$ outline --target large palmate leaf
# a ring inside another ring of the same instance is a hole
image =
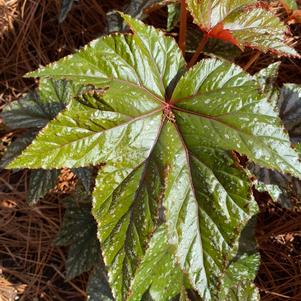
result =
[[[234,44],[242,49],[246,46],[254,47],[264,52],[271,51],[281,55],[289,55],[298,56],[296,51],[285,43],[285,34],[289,29],[279,19],[270,12],[261,8],[256,8],[256,1],[252,0],[230,0],[226,1],[196,0],[187,0],[187,6],[193,17],[195,22],[208,36],[227,41]]]
[[[191,286],[205,301],[218,300],[232,290],[231,285],[238,285],[241,296],[245,296],[251,289],[250,283],[255,271],[246,264],[246,271],[240,272],[246,254],[239,254],[241,232],[249,220],[257,211],[257,207],[251,195],[251,182],[230,153],[234,150],[262,166],[300,177],[301,169],[297,154],[290,146],[289,137],[284,131],[273,106],[257,81],[237,66],[215,59],[203,60],[180,77],[186,64],[174,40],[128,16],[124,16],[134,33],[126,35],[117,34],[97,39],[75,54],[31,74],[36,76],[72,79],[79,83],[92,84],[107,91],[101,97],[84,95],[73,100],[62,113],[42,130],[34,142],[8,167],[52,168],[93,166],[100,166],[93,195],[93,213],[98,225],[98,233],[113,294],[116,300],[139,299],[142,293],[146,299],[168,300],[175,292],[164,295],[165,289],[156,296],[156,291],[164,286],[163,281],[147,280],[149,290],[140,282],[142,271],[155,271],[159,266],[152,259],[164,243],[158,231],[158,225],[164,223],[167,230],[168,251],[173,253],[173,261],[166,262],[169,266],[176,264],[188,278]],[[224,292],[220,286],[223,282],[229,289]],[[239,272],[234,282],[234,270]]]

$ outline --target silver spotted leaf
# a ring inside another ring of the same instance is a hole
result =
[[[288,132],[293,143],[297,143],[301,141],[301,90],[300,86],[293,84],[286,84],[281,88],[280,93],[274,88],[273,83],[277,75],[277,69],[274,70],[274,75],[270,72],[276,65],[274,64],[255,75],[257,78],[261,77],[261,85],[267,90],[268,86],[272,101],[280,112],[280,116]],[[258,166],[253,163],[249,163],[248,167],[252,174],[256,176],[257,180],[256,189],[260,191],[264,191],[268,192],[274,201],[278,201],[284,208],[291,209],[297,209],[298,205],[298,200],[301,199],[301,183],[299,179],[290,175],[280,173],[276,171]],[[266,82],[264,82],[264,78],[266,78]]]
[[[42,79],[38,89],[25,95],[24,97],[7,105],[4,109],[0,116],[2,117],[6,126],[12,129],[31,128],[42,128],[62,110],[63,110],[70,100],[78,94],[81,88],[80,86],[63,80],[57,81],[50,79]]]
[[[115,34],[95,40],[78,52],[31,74],[42,77],[64,78],[105,90],[99,103],[95,95],[78,97],[69,103],[66,109],[45,127],[33,142],[9,167],[49,168],[99,166],[93,194],[93,214],[97,222],[98,233],[113,295],[116,300],[139,299],[143,288],[139,285],[140,271],[151,252],[150,247],[161,223],[167,228],[167,240],[175,262],[187,277],[191,287],[197,291],[204,301],[219,301],[222,293],[220,283],[229,283],[227,271],[238,257],[241,234],[248,222],[257,212],[257,206],[251,194],[251,184],[244,170],[240,168],[231,152],[235,150],[260,166],[301,177],[301,165],[270,99],[256,79],[235,65],[216,59],[204,59],[180,77],[186,65],[181,52],[173,39],[165,36],[161,32],[125,15],[125,19],[133,32],[127,35]],[[242,280],[249,283],[254,277],[254,269],[246,268]],[[142,294],[146,299],[155,292],[155,287],[163,287],[165,279],[161,279],[153,288]],[[165,296],[165,290],[155,297]]]
[[[27,195],[27,199],[28,203],[32,205],[36,203],[48,193],[48,191],[54,188],[58,180],[58,177],[60,173],[60,171],[55,169],[53,170],[48,170],[39,169],[31,171],[30,175],[28,191]]]
[[[8,146],[6,151],[0,161],[0,168],[4,168],[12,161],[21,154],[24,149],[28,146],[29,146],[37,134],[37,131],[32,131],[30,130],[25,132],[22,136],[18,137],[13,141]]]
[[[87,301],[114,301],[108,282],[105,270],[103,263],[98,263],[90,274],[89,276],[89,280],[88,280],[86,292],[87,292]]]
[[[128,298],[129,301],[141,301],[147,294],[151,301],[162,301],[169,300],[181,293],[182,289],[184,286],[184,276],[181,270],[174,261],[173,254],[173,247],[169,245],[168,241],[167,230],[162,225],[154,234],[149,244],[149,247],[138,269],[131,288],[131,292]]]
[[[68,254],[66,262],[66,278],[71,279],[87,271],[89,271],[100,262],[101,256],[99,242],[97,238],[97,227],[94,219],[91,213],[91,196],[90,196],[78,189],[74,195],[64,201],[66,209],[64,216],[63,223],[55,240],[54,244],[58,246],[69,246]]]

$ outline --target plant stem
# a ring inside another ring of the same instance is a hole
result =
[[[179,46],[183,54],[185,54],[186,43],[186,39],[187,21],[187,15],[186,4],[185,0],[181,0],[181,14],[180,23],[179,42]]]
[[[208,33],[204,33],[204,35],[201,40],[193,56],[188,64],[188,68],[192,67],[196,62],[200,54],[204,48],[209,38]]]
[[[251,57],[244,67],[243,66],[244,71],[247,71],[254,63],[259,57],[261,53],[259,53],[261,52],[257,50]]]

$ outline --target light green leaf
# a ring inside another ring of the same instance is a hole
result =
[[[132,169],[126,168],[122,169],[114,167],[108,164],[101,169],[97,178],[94,193],[94,205],[93,212],[98,224],[98,236],[101,242],[104,256],[105,263],[109,268],[109,277],[114,296],[118,300],[124,300],[128,293],[131,281],[135,274],[138,265],[147,247],[147,241],[155,229],[162,186],[159,175],[158,167],[156,165],[155,158],[151,157],[142,164]]]
[[[93,41],[75,54],[66,57],[61,60],[29,74],[31,76],[59,78],[64,78],[87,84],[92,84],[96,86],[109,86],[113,84],[116,86],[121,85],[120,90],[125,85],[129,86],[133,89],[142,93],[148,92],[150,99],[153,100],[159,97],[164,97],[165,88],[176,75],[180,67],[184,66],[185,63],[181,53],[173,39],[165,37],[162,32],[157,31],[152,27],[145,27],[143,23],[128,16],[124,16],[125,19],[135,33],[134,35],[125,35],[117,34],[100,38]]]
[[[162,165],[168,167],[165,180],[166,187],[164,201],[164,205],[166,209],[166,218],[170,235],[170,241],[177,249],[177,259],[182,269],[188,273],[191,283],[198,291],[203,300],[218,300],[219,288],[218,283],[224,278],[224,270],[237,254],[239,234],[253,214],[257,212],[257,205],[252,199],[248,179],[242,171],[234,167],[234,161],[227,152],[221,149],[202,146],[198,149],[191,143],[194,138],[190,138],[179,129],[175,129],[171,126],[166,125],[163,130],[159,142],[162,149],[160,155],[164,159]]]
[[[160,227],[153,236],[149,244],[149,247],[141,263],[134,279],[132,283],[131,292],[127,301],[137,301],[144,300],[143,298],[146,294],[154,301],[162,301],[169,300],[180,293],[184,284],[184,276],[179,267],[175,263],[173,257],[173,248],[168,244],[168,240],[166,230],[164,227]]]
[[[256,1],[252,0],[241,0],[237,1],[231,0],[226,1],[194,0],[187,0],[187,6],[193,17],[196,24],[211,37],[220,39],[231,42],[242,49],[246,46],[252,47],[260,50],[265,53],[269,51],[273,52],[279,55],[294,56],[299,56],[295,50],[286,44],[286,33],[288,29],[284,23],[278,18],[270,12],[261,8],[256,8]]]
[[[256,301],[260,300],[260,296],[258,291],[252,281],[256,276],[258,267],[260,262],[260,258],[257,253],[252,255],[245,255],[230,264],[227,269],[223,280],[221,284],[221,291],[219,295],[219,300],[228,301],[242,300],[243,301]],[[245,272],[247,269],[248,273]]]
[[[160,113],[156,112],[151,112],[138,118],[132,118],[119,113],[98,110],[83,105],[76,101],[72,101],[66,110],[44,128],[35,140],[22,154],[22,155],[9,165],[10,168],[19,168],[26,167],[34,169],[41,167],[45,169],[68,167],[80,167],[105,163],[114,162],[120,167],[126,168],[128,164],[124,164],[125,158],[131,158],[135,162],[141,163],[148,155],[159,130],[161,119]]]
[[[290,147],[290,142],[288,137],[281,126],[281,122],[273,107],[266,98],[265,94],[258,93],[259,87],[250,76],[243,72],[239,67],[216,60],[203,60],[183,76],[175,89],[172,102],[179,108],[176,113],[178,124],[183,135],[190,138],[192,147],[201,148],[201,146],[236,150],[261,166],[273,169],[285,173],[289,173],[300,178],[300,163],[294,151]]]

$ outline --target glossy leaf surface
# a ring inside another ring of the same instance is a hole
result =
[[[237,1],[233,0],[226,1],[194,0],[187,0],[187,6],[194,18],[194,22],[205,32],[211,37],[231,42],[242,49],[246,46],[249,46],[260,50],[264,52],[271,51],[281,55],[294,56],[298,56],[296,51],[285,43],[285,34],[288,30],[286,26],[275,16],[272,13],[261,8],[256,8],[256,1],[252,0],[241,0]]]
[[[284,208],[292,209],[296,209],[299,203],[295,201],[301,198],[301,183],[299,179],[290,175],[280,173],[270,169],[260,167],[250,162],[248,167],[252,173],[256,176],[258,182],[256,188],[261,191],[267,191],[274,201],[278,201]],[[301,91],[300,86],[293,84],[286,84],[280,89],[280,94],[276,88],[269,91],[272,101],[280,112],[280,116],[290,136],[292,142],[295,144],[301,142],[301,118],[300,120],[301,112]],[[267,69],[262,70],[256,77],[261,77],[261,85],[271,88],[271,84],[274,80],[277,74],[272,75],[273,64]],[[264,77],[266,81],[264,85]]]
[[[173,252],[172,248],[168,243],[167,231],[164,227],[160,227],[154,234],[149,244],[149,247],[140,265],[132,284],[131,293],[128,299],[130,301],[138,301],[143,300],[143,297],[147,295],[152,301],[160,301],[169,300],[180,293],[184,284],[183,274],[180,268],[174,263],[173,256]]]
[[[222,292],[220,284],[225,283],[229,289],[233,270],[239,271],[239,266],[233,265],[237,260],[242,232],[250,218],[257,212],[257,207],[251,195],[251,182],[230,153],[235,150],[261,166],[292,174],[297,177],[301,177],[301,166],[269,98],[262,89],[257,80],[235,65],[214,59],[203,60],[179,78],[179,73],[183,72],[184,60],[174,41],[153,28],[129,17],[124,16],[134,33],[129,35],[114,35],[99,39],[75,54],[37,71],[34,75],[58,78],[77,79],[79,83],[93,84],[105,91],[101,97],[83,95],[71,101],[66,110],[44,128],[35,140],[9,167],[54,168],[99,165],[99,170],[93,195],[93,213],[98,225],[98,233],[113,294],[116,300],[140,300],[141,295],[164,301],[180,291],[157,279],[141,282],[142,272],[152,278],[159,266],[151,263],[165,243],[156,230],[162,223],[166,224],[168,248],[173,254],[172,261],[162,258],[169,266],[177,264],[189,280],[191,287],[197,291],[204,301],[218,301],[221,294],[228,296],[228,292]],[[247,269],[240,277],[247,283],[254,277],[254,270]],[[166,272],[166,280],[176,276],[175,272],[170,275]],[[250,285],[242,285],[249,289]]]

